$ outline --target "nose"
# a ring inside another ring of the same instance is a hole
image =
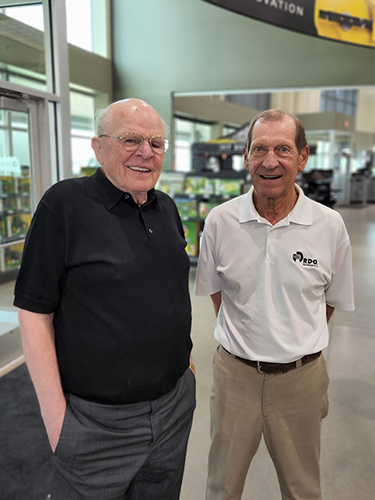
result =
[[[274,150],[269,150],[264,160],[263,161],[263,166],[270,169],[277,167],[279,162],[278,163],[278,159],[277,155]]]
[[[139,148],[138,147],[137,153],[141,153],[143,159],[151,158],[154,154],[149,141],[148,138],[144,138],[143,142],[142,143]]]

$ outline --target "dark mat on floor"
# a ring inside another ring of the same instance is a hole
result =
[[[0,379],[0,500],[44,500],[49,492],[50,454],[50,450],[48,441],[41,417],[37,399],[26,365],[23,364]]]

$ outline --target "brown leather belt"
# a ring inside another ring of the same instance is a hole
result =
[[[269,374],[286,373],[290,371],[305,365],[310,362],[311,362],[321,356],[321,351],[312,354],[306,355],[299,359],[293,362],[283,364],[260,361],[254,361],[243,358],[232,354],[228,351],[222,346],[223,350],[238,360],[244,363],[257,369],[261,373]]]

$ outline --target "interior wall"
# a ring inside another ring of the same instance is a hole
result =
[[[364,88],[359,90],[358,97],[357,105],[356,122],[356,131],[362,131],[369,132],[375,135],[375,87],[370,88]],[[375,146],[375,140],[374,143]]]
[[[279,92],[272,94],[271,103],[272,108],[281,109],[286,112],[295,114],[304,113],[315,113],[320,112],[320,102],[321,90],[309,90],[307,91]]]
[[[135,2],[113,0],[113,50],[114,72],[114,98],[137,97],[144,99],[156,108],[168,125],[172,126],[172,92],[202,92],[228,90],[262,90],[303,87],[375,84],[374,64],[375,60],[375,51],[370,48],[357,46],[311,37],[259,22],[217,7],[200,0],[139,0]],[[172,158],[169,150],[165,160],[165,168],[172,168]]]

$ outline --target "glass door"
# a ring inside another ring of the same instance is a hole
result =
[[[2,95],[0,89],[0,376],[24,361],[21,341],[18,329],[17,310],[12,306],[14,286],[21,260],[24,242],[31,220],[31,216],[34,205],[34,172],[32,162],[32,140],[30,131],[31,113],[33,108],[23,97]]]

